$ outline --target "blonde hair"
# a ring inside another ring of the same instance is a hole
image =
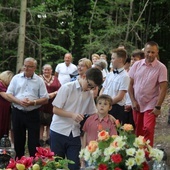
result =
[[[12,71],[7,70],[7,71],[2,72],[0,75],[0,81],[6,86],[8,86],[11,80],[14,75]]]
[[[86,58],[83,58],[79,60],[78,63],[82,62],[87,68],[88,69],[92,67],[92,63],[91,60],[90,60]]]
[[[92,60],[95,56],[99,61],[100,57],[98,54],[97,54],[92,54]]]

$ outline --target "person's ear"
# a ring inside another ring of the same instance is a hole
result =
[[[109,110],[109,112],[112,108],[112,105],[110,105]]]

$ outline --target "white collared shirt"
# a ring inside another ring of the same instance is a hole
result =
[[[104,88],[103,94],[107,94],[111,96],[113,98],[117,95],[119,91],[123,90],[127,91],[128,89],[129,84],[130,80],[130,79],[127,72],[126,71],[122,69],[118,69],[119,73],[120,72],[119,74],[111,72],[107,75],[106,79],[103,84],[103,88]],[[119,104],[121,106],[125,105],[125,98],[124,96],[123,100],[120,101],[116,104]]]
[[[58,80],[60,81],[61,85],[62,85],[71,81],[70,73],[71,75],[75,70],[76,72],[77,68],[74,64],[70,63],[69,66],[66,66],[65,62],[63,63],[61,63],[56,66],[55,72],[59,73],[58,74]]]
[[[82,115],[88,114],[92,114],[96,113],[96,108],[93,97],[92,93],[89,91],[82,91],[79,83],[77,79],[76,81],[75,81],[68,83],[65,84],[61,86],[52,104],[57,107],[60,108],[61,108],[66,111],[69,111],[75,113],[84,114]],[[80,124],[75,122],[73,119],[65,117],[57,116],[59,115],[54,114],[53,117],[51,124],[50,129],[55,132],[66,136],[69,136],[72,131],[73,137],[79,136],[80,134]]]
[[[12,79],[9,85],[6,93],[12,94],[15,97],[20,100],[27,98],[30,100],[35,100],[41,98],[49,98],[48,95],[48,93],[44,82],[43,79],[34,73],[33,77],[29,78],[25,77],[23,72],[19,74],[15,75]],[[30,111],[36,109],[40,107],[41,105],[32,106],[24,107],[15,103],[12,105],[20,110]]]

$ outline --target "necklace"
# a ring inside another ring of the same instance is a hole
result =
[[[55,76],[50,76],[50,78],[46,78],[43,74],[42,76],[43,78],[45,83],[49,86],[53,83],[54,77]]]

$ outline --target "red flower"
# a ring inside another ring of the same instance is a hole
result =
[[[108,168],[106,164],[100,164],[98,170],[108,170]]]
[[[7,168],[11,169],[9,168],[14,169],[16,167],[16,163],[15,160],[11,158],[7,167]]]
[[[141,170],[149,170],[149,166],[145,161],[143,164],[143,169]]]
[[[55,152],[51,152],[50,148],[46,148],[39,147],[35,148],[37,149],[37,153],[34,155],[37,157],[44,158],[53,159],[54,153]]]
[[[22,156],[21,159],[16,161],[16,163],[20,163],[25,165],[26,168],[28,168],[32,166],[33,158],[34,157],[28,157]]]
[[[121,168],[117,167],[113,170],[123,170]]]
[[[111,161],[118,164],[119,163],[122,161],[122,158],[120,154],[115,154],[111,155]]]

